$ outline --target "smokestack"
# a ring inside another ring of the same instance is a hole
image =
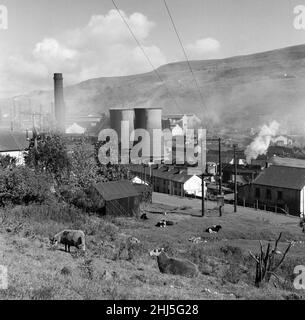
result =
[[[66,116],[64,99],[63,86],[63,77],[61,73],[55,73],[54,76],[54,95],[55,107],[54,105],[56,123],[57,127],[60,131],[65,132],[65,118]]]

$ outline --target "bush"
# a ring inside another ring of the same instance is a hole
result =
[[[74,206],[87,212],[92,212],[102,214],[104,213],[104,209],[105,203],[101,196],[92,188],[83,189],[73,186],[66,185],[61,187],[60,193],[66,202]]]
[[[27,205],[31,203],[43,203],[48,199],[52,198],[52,194],[50,190],[51,184],[49,178],[46,174],[36,172],[28,168],[24,167],[17,167],[11,170],[5,170],[0,172],[0,204],[3,206],[10,203],[15,204],[25,204]]]

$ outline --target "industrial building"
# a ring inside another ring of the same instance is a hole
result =
[[[196,141],[191,142],[195,144],[188,144],[186,140],[185,132],[181,129],[175,131],[175,127],[171,132],[172,140],[168,141],[164,139],[162,130],[172,128],[164,126],[164,121],[162,121],[162,108],[136,108],[134,109],[110,109],[110,127],[116,131],[118,135],[119,143],[122,142],[122,121],[126,121],[124,124],[124,131],[129,133],[129,137],[131,141],[129,145],[129,150],[141,141],[143,147],[139,155],[143,159],[147,162],[154,161],[162,162],[167,161],[174,164],[183,164],[187,163],[187,160],[194,160],[192,159],[187,159],[186,155],[192,152],[187,152],[187,148],[194,152],[194,145],[198,144],[196,137],[194,137]],[[142,136],[135,131],[134,133],[139,136],[133,136],[132,132],[138,129],[145,129],[149,134],[149,136]],[[126,148],[126,145],[120,144],[120,150]],[[167,146],[165,145],[165,141],[170,144]],[[157,132],[158,134],[153,134]]]
[[[239,202],[256,208],[266,210],[289,214],[298,216],[302,213],[304,213],[305,205],[305,168],[272,165],[269,167],[264,169],[252,183],[240,187],[238,193]]]

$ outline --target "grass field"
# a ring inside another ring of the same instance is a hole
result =
[[[238,207],[238,213],[234,213],[231,205],[226,205],[222,218],[218,216],[218,211],[214,209],[216,203],[206,202],[206,217],[201,217],[201,202],[194,199],[190,200],[161,194],[153,194],[153,203],[145,207],[149,219],[145,221],[121,217],[105,217],[85,216],[79,212],[73,213],[70,209],[56,211],[53,207],[41,206],[17,207],[0,211],[0,264],[8,267],[9,279],[9,289],[0,291],[0,299],[290,299],[303,298],[302,293],[292,288],[293,270],[296,265],[305,264],[304,235],[298,225],[299,219],[295,217],[283,216],[269,212],[257,211],[247,208]],[[257,253],[260,239],[265,244],[276,239],[280,232],[284,233],[279,248],[282,252],[290,240],[300,241],[291,248],[287,258],[278,273],[280,280],[274,279],[260,288],[254,287],[254,262],[249,256],[249,250]],[[162,246],[168,254],[177,257],[186,258],[197,264],[201,272],[198,278],[192,279],[160,273],[155,259],[149,256],[149,250]],[[87,250],[85,255],[73,250],[71,254],[51,249],[48,244],[48,237],[64,228],[75,228],[84,230],[86,234]],[[163,229],[155,227],[156,222],[164,218],[163,211],[167,212],[166,218],[176,223]],[[222,224],[222,230],[216,235],[206,233],[205,229],[213,224]],[[191,236],[202,237],[203,243],[194,244],[188,240]],[[140,240],[140,244],[131,244],[128,239],[132,236]]]

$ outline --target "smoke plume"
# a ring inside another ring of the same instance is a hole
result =
[[[251,163],[251,159],[256,159],[259,155],[267,154],[266,153],[270,144],[272,140],[277,134],[280,125],[277,121],[273,121],[268,125],[264,125],[261,129],[258,135],[252,143],[246,148],[245,152],[247,163]]]

